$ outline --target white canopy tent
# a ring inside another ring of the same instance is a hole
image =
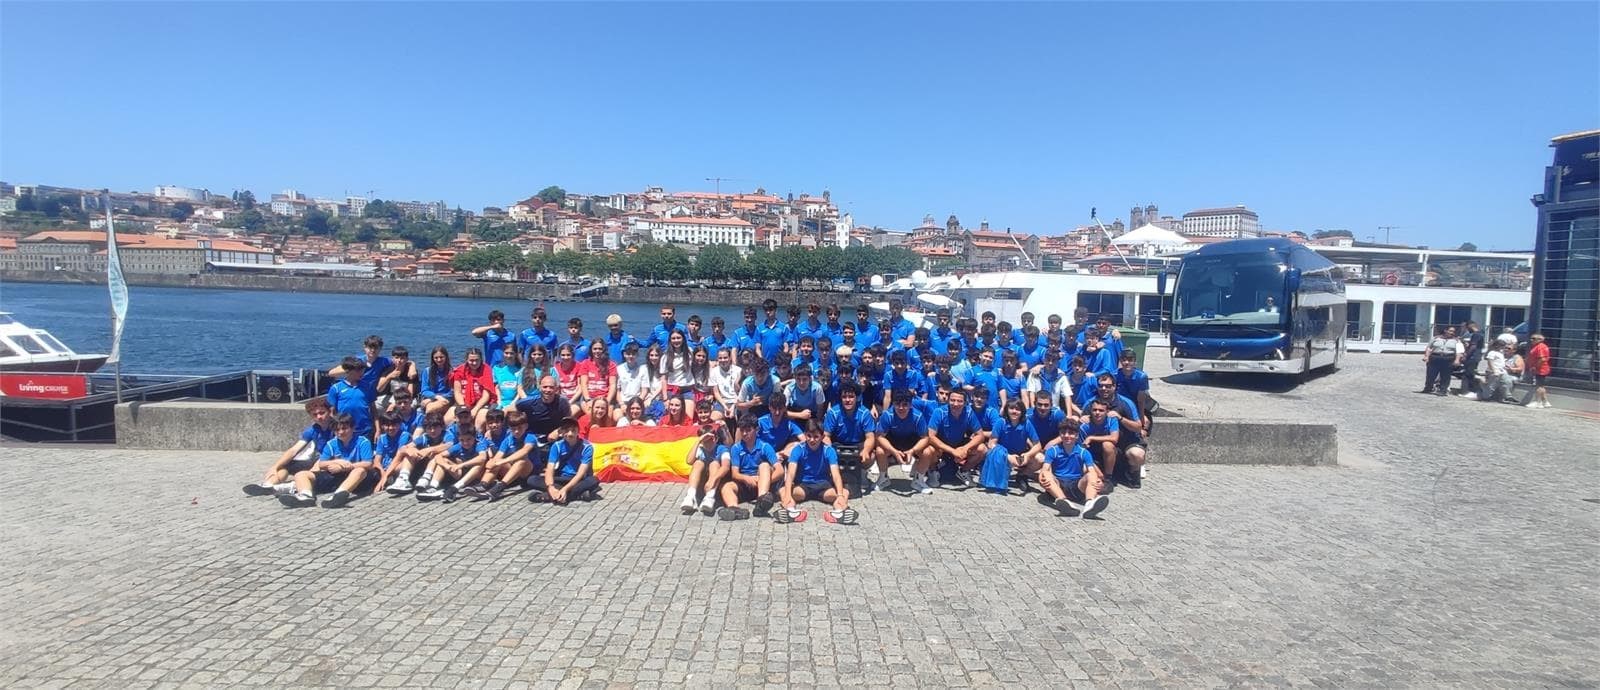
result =
[[[1148,224],[1111,240],[1112,244],[1122,246],[1143,246],[1174,247],[1191,243],[1178,233],[1150,224]]]

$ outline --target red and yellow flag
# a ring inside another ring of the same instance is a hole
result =
[[[589,440],[594,447],[593,466],[597,477],[604,482],[628,481],[665,482],[685,482],[690,471],[688,459],[699,438],[698,430],[691,426],[671,427],[631,427],[591,428]]]

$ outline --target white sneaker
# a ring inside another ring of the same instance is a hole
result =
[[[1460,396],[1465,399],[1470,400],[1478,400],[1478,395],[1474,392],[1468,392]]]
[[[1147,462],[1140,467],[1141,479],[1148,478],[1149,468],[1149,463]]]
[[[294,486],[293,482],[285,482],[270,486],[274,495],[289,494],[294,493]]]
[[[412,492],[413,488],[408,478],[402,476],[398,478],[388,487],[387,492],[394,495],[401,495]]]
[[[886,491],[890,489],[892,485],[892,481],[887,472],[883,472],[877,477],[874,483],[874,491]]]
[[[692,491],[686,495],[680,505],[680,509],[683,515],[691,515],[696,511],[697,505]]]
[[[1552,408],[1552,404],[1547,401],[1543,401],[1539,406],[1543,409],[1547,409]]]
[[[925,479],[921,475],[912,474],[912,487],[915,492],[926,495],[934,492]]]
[[[881,473],[879,468],[875,465],[872,465],[867,472],[867,477],[870,482],[875,483],[879,480]]]
[[[700,512],[707,516],[713,516],[716,511],[716,501],[714,493],[708,493],[700,503],[699,508]]]

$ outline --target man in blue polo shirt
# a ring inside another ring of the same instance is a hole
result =
[[[967,395],[964,390],[957,389],[950,391],[947,405],[935,412],[929,423],[927,439],[936,452],[940,466],[947,462],[952,466],[957,477],[963,484],[967,483],[969,471],[983,461],[984,454],[980,450],[986,437],[978,419],[966,403]],[[941,480],[942,466],[931,467],[928,477],[930,486],[938,486]]]
[[[774,299],[768,299],[763,302],[762,308],[766,319],[758,326],[757,332],[759,353],[769,364],[775,365],[784,359],[785,352],[784,347],[788,337],[788,327],[780,321],[777,316],[778,305]]]
[[[795,447],[790,456],[790,471],[785,476],[785,484],[780,496],[784,507],[774,515],[779,523],[804,522],[807,512],[799,508],[799,504],[809,499],[831,504],[833,509],[823,514],[826,522],[852,525],[858,520],[856,512],[848,507],[848,492],[841,475],[837,453],[833,447],[825,443],[822,425],[813,419],[807,424],[803,443]]]
[[[787,408],[787,398],[781,393],[772,393],[767,398],[767,413],[758,420],[758,438],[773,447],[781,459],[787,458],[789,451],[797,444],[802,433],[802,428],[790,419]]]
[[[879,342],[879,333],[877,327],[870,318],[870,311],[867,305],[862,304],[856,307],[856,320],[853,322],[858,343],[862,348]]]
[[[611,362],[620,362],[625,361],[623,351],[626,345],[631,342],[638,342],[634,337],[624,331],[621,315],[613,313],[606,318],[607,333],[596,340],[605,344]]]
[[[890,368],[884,374],[882,378],[883,399],[882,403],[883,409],[887,409],[891,403],[890,398],[895,390],[919,391],[923,389],[924,382],[920,372],[911,369],[907,352],[903,351],[895,351],[889,354]]]
[[[913,337],[916,327],[914,323],[903,316],[903,303],[899,298],[890,299],[889,308],[889,332],[893,341],[898,342],[904,347],[909,348],[915,344]]]
[[[828,410],[823,419],[826,442],[838,451],[846,466],[859,470],[863,464],[872,465],[873,452],[876,448],[876,422],[868,411],[860,405],[859,388],[853,381],[845,380],[839,386],[839,403]],[[864,483],[860,489],[867,490]]]
[[[670,334],[675,331],[687,334],[686,328],[675,320],[675,307],[671,305],[661,305],[659,314],[662,322],[654,326],[649,336],[641,345],[646,351],[652,345],[656,345],[663,353],[668,350]],[[613,361],[621,361],[613,354]]]

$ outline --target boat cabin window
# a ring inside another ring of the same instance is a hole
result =
[[[52,335],[47,332],[36,332],[35,336],[45,343],[46,346],[57,352],[66,353],[72,351]]]
[[[49,348],[31,335],[22,335],[14,337],[13,342],[22,348],[27,354],[47,354],[51,352]]]
[[[0,339],[0,358],[13,357],[18,355],[17,351],[6,341],[4,339]]]
[[[0,313],[0,325],[7,325],[15,323],[14,319],[8,314]]]

